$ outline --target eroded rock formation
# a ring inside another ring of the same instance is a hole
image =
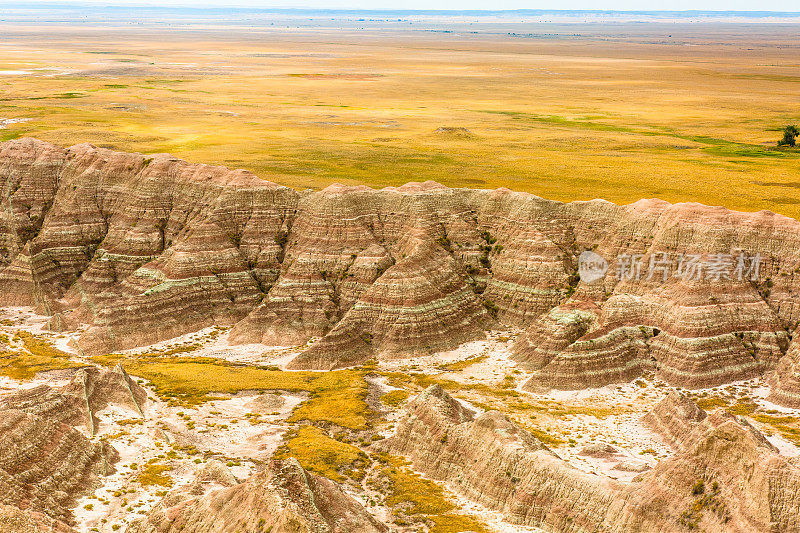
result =
[[[200,497],[169,502],[157,508],[145,519],[131,525],[130,533],[164,533],[181,531],[187,533],[219,533],[243,531],[261,531],[311,533],[378,533],[389,531],[331,481],[304,470],[294,458],[283,461],[272,461],[263,472],[256,474],[243,483],[216,490]]]
[[[502,513],[506,521],[516,524],[549,528],[554,531],[580,531],[604,523],[606,514],[622,490],[622,485],[610,479],[602,480],[570,467],[537,439],[499,412],[491,411],[476,417],[452,398],[438,386],[431,386],[407,405],[394,435],[379,445],[388,452],[407,457],[415,469],[435,479],[446,482],[450,488],[463,496]]]
[[[27,511],[14,507],[0,504],[0,531],[7,533],[74,533],[75,530],[63,522],[55,520],[42,513]]]
[[[499,412],[487,412],[475,418],[437,386],[432,386],[408,404],[393,436],[380,445],[387,451],[407,457],[415,469],[447,484],[454,492],[502,513],[508,522],[559,531],[659,532],[698,529],[715,532],[796,531],[800,524],[800,509],[795,502],[800,485],[800,467],[781,455],[752,427],[721,411],[707,416],[697,407],[688,406],[686,398],[670,397],[650,415],[657,421],[670,411],[680,411],[683,419],[680,431],[688,432],[676,446],[677,452],[628,484],[573,469],[526,431]],[[661,423],[662,432],[669,435],[679,428]]]
[[[83,144],[65,149],[31,139],[0,143],[0,304],[32,304],[53,315],[53,330],[89,323],[78,344],[88,355],[147,344],[214,324],[232,324],[231,340],[284,345],[322,338],[291,364],[295,368],[327,369],[356,364],[371,358],[430,353],[482,336],[483,328],[506,325],[529,328],[515,349],[519,363],[536,372],[528,387],[580,388],[628,380],[651,369],[670,383],[686,387],[711,386],[772,371],[783,357],[800,320],[800,222],[769,212],[739,213],[716,207],[645,200],[624,207],[601,201],[561,203],[507,190],[449,189],[431,182],[379,190],[335,185],[318,192],[302,193],[261,180],[248,172],[188,163],[167,155],[124,154]],[[714,280],[709,266],[694,280],[681,278],[662,266],[664,256],[728,257],[728,270]],[[607,275],[593,284],[578,280],[578,255],[591,249],[612,264]],[[653,268],[637,277],[615,264],[618,258],[632,258]],[[758,274],[736,272],[736,256],[760,257]],[[782,389],[791,390],[791,378],[784,373]]]
[[[780,361],[775,370],[769,376],[768,382],[771,386],[771,394],[769,398],[773,402],[795,408],[800,408],[800,337],[795,336],[785,356]]]
[[[698,423],[702,422],[707,416],[706,412],[690,399],[672,390],[665,399],[661,401],[649,412],[642,418],[641,422],[662,436],[665,441],[673,448],[680,448],[682,442],[696,427]]]
[[[147,398],[147,392],[128,376],[124,369],[119,365],[112,370],[103,370],[93,367],[87,367],[77,370],[69,385],[59,388],[43,385],[30,389],[24,389],[16,393],[3,397],[0,401],[0,409],[13,409],[43,417],[49,420],[68,424],[74,426],[85,426],[93,436],[98,427],[95,413],[112,404],[124,406],[143,416],[142,407]]]
[[[108,444],[91,442],[78,431],[65,423],[13,409],[2,409],[0,413],[0,503],[34,513],[41,513],[61,522],[69,523],[72,519],[71,509],[77,498],[93,488],[100,477],[114,473],[113,463],[119,458],[116,450]]]

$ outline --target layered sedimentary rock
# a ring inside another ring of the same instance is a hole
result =
[[[376,533],[389,531],[331,481],[304,470],[294,458],[283,461],[272,461],[263,472],[255,475],[243,483],[213,491],[204,496],[177,502],[171,507],[159,506],[145,519],[131,525],[128,531],[143,533],[193,532],[214,533],[245,531],[259,531],[309,533]]]
[[[292,362],[293,368],[330,368],[357,363],[376,354],[376,348],[382,356],[428,354],[474,338],[489,319],[487,312],[459,272],[457,261],[439,246],[423,239],[415,239],[409,245],[408,254],[371,285],[342,319],[322,340]]]
[[[48,291],[50,286],[38,286],[38,278],[34,274],[36,267],[29,243],[41,232],[46,216],[51,208],[60,185],[59,175],[66,161],[66,151],[50,144],[27,140],[19,143],[6,143],[0,146],[0,167],[0,187],[2,191],[0,213],[0,263],[2,270],[3,287],[0,302],[5,305],[46,305],[46,299],[40,290]]]
[[[527,369],[534,371],[534,375],[525,385],[530,391],[538,387],[583,388],[630,380],[652,366],[648,341],[653,334],[652,329],[635,323],[621,324],[617,327],[602,327],[598,325],[602,318],[602,311],[590,302],[578,301],[557,307],[538,319],[515,344],[514,357]]]
[[[756,376],[774,367],[789,345],[789,333],[777,313],[751,283],[728,280],[696,281],[667,280],[664,284],[650,288],[621,283],[590,317],[580,308],[592,304],[578,299],[566,306],[558,307],[535,322],[517,344],[515,358],[535,373],[528,387],[553,386],[559,388],[581,388],[628,380],[647,370],[655,370],[657,376],[672,384],[688,387],[705,387]]]
[[[800,525],[800,509],[796,504],[796,495],[800,485],[800,468],[793,462],[779,454],[758,431],[751,426],[722,411],[717,411],[698,424],[694,431],[684,438],[678,452],[642,477],[642,487],[630,497],[634,509],[646,506],[656,510],[661,509],[665,516],[676,516],[678,524],[708,531],[796,531]]]
[[[768,382],[771,386],[769,399],[773,402],[795,408],[800,408],[800,337],[795,336],[786,354],[780,361],[776,368],[768,377]]]
[[[51,518],[41,513],[28,511],[24,511],[18,508],[0,504],[0,531],[7,533],[74,533],[75,530],[63,522]]]
[[[53,315],[53,330],[89,324],[78,345],[89,355],[147,344],[213,324],[232,324],[231,341],[287,345],[322,338],[292,364],[296,368],[334,368],[383,357],[425,354],[482,336],[482,328],[511,325],[529,329],[516,346],[516,358],[535,373],[529,387],[579,388],[628,380],[650,369],[672,384],[688,387],[710,386],[775,370],[800,320],[800,222],[769,212],[739,213],[716,207],[645,200],[621,207],[604,201],[561,203],[507,190],[450,189],[430,182],[380,190],[335,185],[318,192],[301,193],[259,179],[248,172],[188,163],[167,155],[126,154],[84,145],[64,149],[28,138],[0,144],[0,304],[32,304]],[[578,255],[590,249],[610,263],[608,274],[591,283],[578,279]],[[702,263],[695,276],[679,275],[677,261],[695,257]],[[738,264],[739,257],[759,257],[758,269]]]
[[[112,404],[127,407],[143,416],[142,407],[147,398],[147,392],[128,376],[124,369],[119,365],[112,370],[103,370],[93,367],[88,367],[77,370],[71,382],[64,387],[58,388],[43,385],[30,389],[24,389],[16,393],[6,396],[0,400],[0,409],[13,409],[46,418],[51,421],[63,423],[74,426],[86,426],[92,435],[97,429],[97,421],[95,413]]]
[[[601,309],[591,301],[572,301],[563,305],[555,307],[535,320],[518,340],[514,346],[515,359],[522,361],[529,370],[539,370],[547,366],[561,353],[566,350],[588,332],[596,322]]]
[[[642,418],[641,422],[662,436],[669,445],[674,448],[679,448],[684,439],[695,429],[697,424],[703,421],[706,417],[706,412],[690,399],[672,390],[667,396]]]
[[[796,495],[800,485],[800,468],[777,452],[754,428],[725,413],[717,412],[705,417],[694,406],[685,417],[686,434],[676,453],[630,483],[622,483],[600,476],[586,474],[569,466],[534,437],[497,411],[475,417],[434,385],[409,403],[397,425],[396,433],[381,445],[385,450],[406,456],[415,469],[446,483],[452,491],[502,513],[507,521],[561,532],[598,531],[621,532],[657,532],[696,529],[713,532],[794,531],[800,526],[800,509],[796,504]],[[688,400],[669,397],[652,417],[656,419]],[[677,428],[662,425],[669,434]]]
[[[570,467],[538,440],[497,411],[491,411],[475,417],[437,386],[432,386],[408,404],[394,435],[381,444],[382,449],[408,457],[415,470],[442,481],[463,496],[503,514],[506,521],[516,524],[547,527],[554,531],[580,531],[603,523],[607,512],[621,492],[622,485],[611,480],[600,480]]]
[[[477,255],[479,236],[473,214],[456,192],[431,183],[375,191],[364,187],[332,186],[301,200],[287,245],[283,274],[262,304],[245,320],[236,326],[230,336],[241,342],[276,342],[290,338],[326,335],[321,341],[294,363],[295,368],[328,368],[356,363],[378,354],[389,356],[394,353],[429,353],[476,337],[490,318],[466,271],[479,272]]]
[[[786,350],[790,332],[797,326],[797,278],[790,265],[797,264],[797,254],[788,244],[797,240],[797,222],[766,212],[746,214],[692,204],[671,205],[655,201],[643,201],[624,207],[625,217],[605,226],[606,232],[592,246],[602,257],[619,259],[619,264],[610,263],[610,271],[615,273],[592,285],[580,283],[569,305],[590,302],[601,306],[586,333],[568,346],[538,352],[530,346],[530,338],[542,338],[542,330],[556,334],[546,317],[534,322],[517,347],[517,359],[536,373],[528,387],[582,388],[629,379],[645,370],[654,369],[660,377],[674,384],[689,387],[710,386],[757,375],[773,367]],[[750,269],[754,261],[747,262],[740,271],[739,260],[759,257],[757,277]],[[699,267],[693,271],[687,268],[692,257],[700,258]],[[599,297],[595,286],[602,287],[607,296]]]
[[[65,423],[13,409],[2,409],[0,413],[0,503],[34,513],[43,513],[56,520],[70,522],[72,518],[70,510],[78,497],[90,491],[101,476],[113,473],[113,464],[119,457],[112,447],[104,443],[94,444],[75,429]]]

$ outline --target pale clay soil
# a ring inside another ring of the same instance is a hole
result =
[[[283,392],[267,392],[269,403],[280,406],[259,411],[253,401],[262,393],[246,391],[225,399],[208,402],[195,408],[170,407],[150,391],[143,422],[135,411],[114,405],[99,413],[99,433],[91,440],[108,439],[122,456],[113,475],[106,477],[93,496],[82,498],[74,510],[79,532],[106,531],[142,516],[158,503],[166,490],[175,490],[192,482],[196,471],[212,458],[222,461],[239,481],[259,470],[279,446],[289,426],[286,419],[307,396]],[[610,415],[599,417],[581,413],[551,415],[544,411],[510,411],[509,415],[523,425],[533,426],[565,442],[550,447],[571,466],[586,472],[627,482],[672,453],[662,439],[640,423],[639,419],[672,389],[665,384],[653,379],[578,391],[553,391],[538,395],[521,389],[529,375],[511,359],[511,347],[520,331],[489,331],[485,340],[467,342],[456,349],[421,358],[395,359],[380,364],[379,370],[423,373],[462,383],[501,387],[510,375],[519,400],[530,403],[558,403],[560,408],[609,409]],[[201,344],[198,349],[175,356],[214,357],[242,364],[272,365],[281,368],[308,346],[271,347],[257,344],[232,346],[227,343],[227,328],[207,328],[147,347],[128,351],[132,353],[150,352],[188,344]],[[0,319],[13,322],[1,328],[9,332],[20,329],[49,337],[56,347],[79,358],[71,341],[80,333],[53,334],[42,330],[47,319],[28,308],[7,308],[0,310]],[[770,389],[758,378],[696,393],[726,393],[736,397],[745,396],[763,408],[787,415],[800,415],[800,410],[787,409],[765,401]],[[502,516],[446,491],[463,512],[479,517],[496,533],[529,532],[538,531],[502,522]],[[152,459],[171,467],[172,489],[159,486],[142,487],[136,480],[140,467]],[[53,386],[65,385],[70,377],[63,372],[51,372],[22,383],[0,376],[0,397],[13,391],[45,384]],[[344,490],[364,504],[378,519],[389,520],[389,510],[375,503],[368,489],[348,486]],[[484,410],[476,404],[498,403],[493,399],[467,389],[450,393],[479,415]],[[800,448],[756,423],[784,456],[800,457]],[[591,457],[579,454],[585,445],[598,443],[611,444],[618,452],[606,457]],[[390,435],[401,411],[385,408],[377,431],[385,436]],[[382,375],[367,378],[374,397],[396,389]],[[443,370],[441,366],[481,356],[486,358],[454,373]],[[193,446],[199,453],[192,455],[179,450],[176,457],[164,457],[174,446]],[[261,411],[261,422],[252,425],[244,414]],[[635,466],[629,471],[616,468],[623,463]],[[207,483],[205,491],[214,490],[218,485]],[[88,429],[78,427],[88,438]],[[146,380],[133,377],[146,386]]]

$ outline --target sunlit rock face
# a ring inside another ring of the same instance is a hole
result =
[[[548,449],[543,443],[500,412],[491,410],[476,417],[439,387],[432,386],[406,405],[393,435],[379,445],[384,450],[407,457],[415,469],[446,483],[451,490],[502,514],[507,522],[561,532],[577,532],[585,530],[655,532],[701,528],[713,532],[794,531],[800,524],[800,512],[792,496],[800,487],[800,470],[793,461],[782,456],[755,428],[720,410],[708,415],[690,400],[673,393],[645,417],[645,422],[671,442],[676,452],[627,484],[577,470]]]
[[[101,476],[113,473],[114,469],[112,465],[118,458],[117,452],[109,445],[102,443],[94,444],[73,427],[44,416],[31,415],[23,411],[3,408],[0,412],[0,503],[40,513],[58,521],[69,522],[73,519],[70,510],[78,497],[91,491]]]
[[[115,463],[120,459],[117,450],[105,440],[92,440],[85,435],[94,436],[98,425],[96,413],[112,405],[142,414],[142,408],[147,400],[147,393],[119,366],[111,370],[102,370],[92,367],[76,369],[68,383],[57,387],[41,385],[5,395],[0,400],[0,526],[0,530],[12,532],[57,531],[74,531],[70,526],[74,520],[72,509],[79,498],[92,493],[105,477],[115,472]]]
[[[785,355],[800,318],[800,222],[771,212],[741,213],[715,207],[644,200],[622,207],[601,200],[561,203],[507,190],[450,189],[429,181],[380,190],[334,185],[320,191],[303,193],[265,181],[245,171],[188,163],[167,155],[128,154],[82,145],[65,149],[29,138],[0,143],[0,304],[33,305],[53,317],[52,330],[89,324],[78,345],[88,355],[149,344],[213,324],[233,325],[229,339],[239,343],[294,344],[321,338],[291,364],[293,368],[328,369],[357,364],[369,359],[424,355],[482,337],[486,328],[514,326],[527,330],[515,347],[516,359],[535,374],[526,387],[575,389],[629,380],[648,370],[682,388],[710,386],[778,371],[778,401],[792,399],[792,364]],[[609,263],[608,273],[590,282],[580,280],[579,255],[589,249]],[[682,270],[679,258],[702,257],[701,271]],[[759,258],[757,269],[737,263],[739,257]],[[725,270],[710,263],[726,255]]]
[[[171,494],[144,519],[134,522],[128,530],[132,533],[167,533],[183,531],[226,533],[241,531],[311,532],[318,533],[387,533],[388,528],[376,520],[358,503],[333,482],[304,470],[294,458],[283,461],[271,461],[264,470],[243,482],[215,490],[201,497],[193,497],[189,494]]]

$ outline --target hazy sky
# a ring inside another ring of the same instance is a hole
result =
[[[171,5],[204,7],[209,6],[225,6],[273,8],[280,7],[346,9],[395,9],[494,10],[521,9],[598,10],[644,10],[648,11],[697,10],[740,11],[800,11],[800,4],[795,0],[770,0],[766,2],[755,0],[560,0],[211,0],[195,3],[185,0],[77,0],[81,3],[124,5]],[[34,3],[58,3],[59,0],[34,0]]]

